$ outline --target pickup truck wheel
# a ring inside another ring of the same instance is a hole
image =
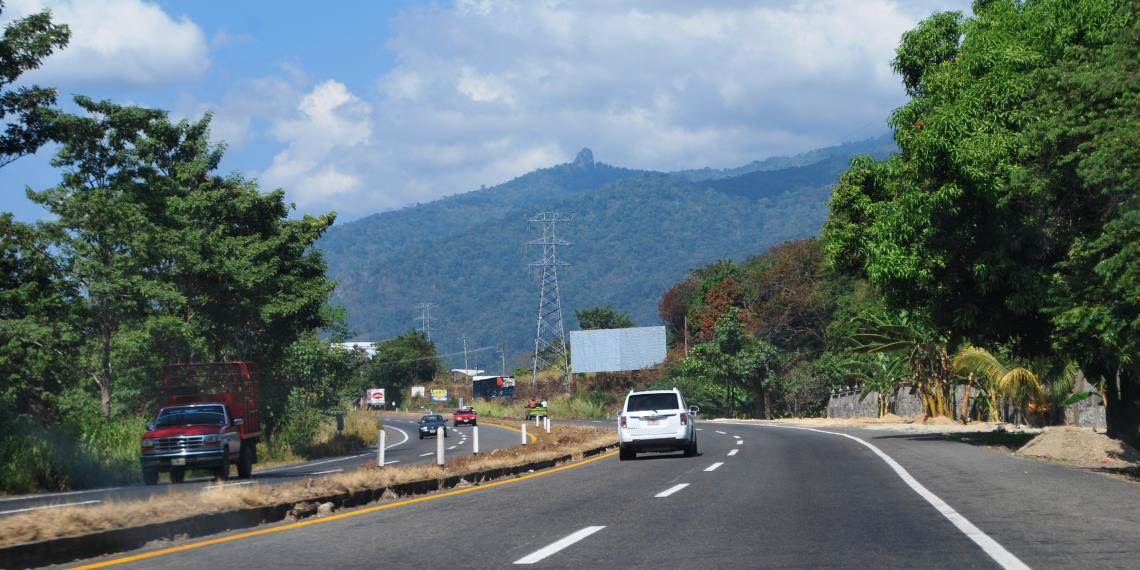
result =
[[[228,462],[224,466],[216,468],[214,471],[214,477],[215,481],[219,482],[223,482],[227,480],[229,475],[230,468]]]
[[[170,478],[172,483],[179,484],[184,482],[185,476],[185,469],[174,469],[170,471]]]
[[[239,459],[237,463],[237,469],[239,477],[245,479],[250,478],[252,474],[253,456],[253,449],[252,445],[247,445],[243,443],[240,450]]]
[[[158,484],[159,473],[157,469],[142,469],[142,476],[144,484],[149,486]]]

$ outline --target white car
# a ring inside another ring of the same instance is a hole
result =
[[[623,409],[619,414],[619,460],[633,459],[639,451],[684,451],[685,456],[694,456],[698,453],[694,418],[699,409],[696,405],[686,408],[681,392],[675,388],[668,390],[632,391],[627,395]]]

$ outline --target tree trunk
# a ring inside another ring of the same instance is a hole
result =
[[[110,324],[105,322],[101,328],[101,346],[99,383],[101,408],[104,414],[109,416],[111,412],[111,341],[112,333]]]
[[[1109,437],[1124,441],[1135,447],[1140,447],[1140,378],[1136,378],[1133,371],[1118,368],[1114,380],[1107,390],[1106,413],[1107,433]]]
[[[772,419],[771,404],[771,397],[770,390],[766,389],[763,391],[764,413],[764,419],[768,420]]]

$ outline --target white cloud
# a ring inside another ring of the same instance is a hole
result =
[[[303,211],[335,209],[348,218],[498,183],[532,169],[570,160],[581,146],[591,146],[598,160],[623,166],[668,170],[705,166],[733,166],[775,154],[788,154],[884,132],[886,115],[906,97],[889,65],[901,34],[936,9],[968,9],[967,0],[838,0],[765,2],[664,0],[656,3],[621,0],[546,1],[518,0],[458,0],[450,5],[430,4],[413,7],[390,23],[395,66],[379,74],[371,91],[357,95],[336,80],[290,93],[289,112],[273,120],[270,132],[284,146],[262,174],[268,185],[283,186]],[[292,84],[309,81],[299,73]]]
[[[361,178],[355,171],[351,150],[368,145],[371,133],[371,107],[350,92],[344,84],[331,80],[319,84],[301,97],[292,113],[276,120],[272,127],[272,133],[277,140],[285,144],[285,148],[274,157],[270,166],[260,176],[269,187],[285,187],[291,196],[301,209],[328,204],[330,199],[347,194],[360,187]]]
[[[138,0],[13,0],[5,13],[5,18],[17,18],[46,9],[51,9],[54,22],[69,24],[72,34],[69,46],[46,59],[42,68],[29,74],[27,79],[45,83],[69,85],[96,82],[112,82],[139,85],[150,85],[194,79],[209,68],[209,43],[201,28],[184,16],[173,18],[155,4]]]

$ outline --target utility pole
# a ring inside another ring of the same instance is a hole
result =
[[[462,336],[463,349],[464,355],[464,374],[468,375],[471,387],[472,395],[473,400],[473,374],[472,374],[468,364],[467,345],[465,332]]]
[[[430,332],[431,328],[430,324],[431,320],[430,309],[433,303],[422,302],[414,306],[421,311],[421,315],[419,319],[421,322],[421,330],[429,341],[431,340]]]
[[[528,219],[528,222],[541,225],[542,238],[527,242],[527,246],[542,246],[542,258],[528,264],[540,273],[537,318],[534,354],[532,365],[532,386],[535,382],[539,369],[556,368],[562,373],[565,387],[570,388],[568,353],[563,323],[558,278],[558,268],[571,265],[556,258],[558,246],[572,246],[571,242],[557,238],[556,231],[556,223],[570,223],[570,218],[554,212],[542,212]]]
[[[464,356],[464,368],[465,372],[469,373],[470,371],[468,364],[468,358],[467,349],[466,336],[464,333],[462,336],[462,340]]]
[[[501,376],[506,378],[505,369],[505,345],[501,342],[499,348],[501,359]]]

